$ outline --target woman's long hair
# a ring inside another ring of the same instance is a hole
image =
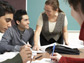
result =
[[[64,12],[59,8],[59,4],[58,0],[46,0],[45,4],[48,5],[52,6],[53,10],[55,10],[55,12],[58,8],[58,12]]]

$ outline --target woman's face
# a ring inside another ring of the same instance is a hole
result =
[[[48,17],[52,17],[55,16],[55,15],[57,11],[54,11],[52,8],[52,6],[48,5],[45,4],[45,5],[44,9],[46,14],[47,14]]]
[[[84,19],[83,16],[84,18],[82,11],[81,13],[80,6],[78,11],[76,11],[74,10],[73,6],[71,6],[71,14],[80,25],[81,26],[84,20]]]

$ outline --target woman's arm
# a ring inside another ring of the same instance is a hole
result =
[[[67,26],[65,26],[63,30],[63,34],[64,40],[66,45],[69,45],[68,40],[68,35]]]
[[[52,57],[52,54],[50,57],[54,62],[63,63],[84,63],[84,58],[77,58],[65,57],[61,55],[58,53],[54,53]]]
[[[77,58],[65,57],[62,56],[58,63],[84,63],[84,58]]]
[[[66,45],[69,45],[68,40],[68,33],[67,29],[68,21],[66,16],[65,15],[64,21],[64,25],[63,34],[64,40]]]
[[[33,49],[35,50],[39,50],[39,45],[38,44],[40,35],[42,28],[42,26],[37,25],[36,28],[34,36],[34,45]]]
[[[43,22],[42,14],[41,13],[38,19],[36,29],[34,35],[34,45],[33,49],[35,50],[39,50],[39,45],[38,44],[40,37],[39,39],[41,31],[42,30]]]

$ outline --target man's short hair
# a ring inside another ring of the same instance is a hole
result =
[[[26,10],[24,10],[20,9],[19,11],[18,9],[14,15],[14,20],[16,25],[19,25],[16,23],[17,19],[20,23],[22,19],[23,14],[24,15],[28,15],[27,14]]]
[[[0,17],[5,15],[6,13],[10,13],[14,14],[15,11],[13,7],[6,1],[0,0]]]

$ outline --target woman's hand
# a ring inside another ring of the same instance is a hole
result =
[[[60,60],[62,56],[58,53],[54,53],[53,56],[50,56],[51,59],[56,62],[60,62],[58,61]]]
[[[39,51],[38,50],[40,49],[39,45],[34,45],[33,50]]]

